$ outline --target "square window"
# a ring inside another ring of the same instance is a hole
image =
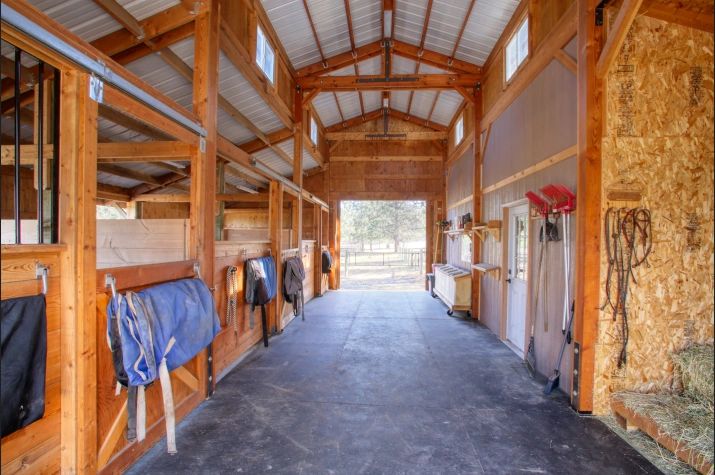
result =
[[[258,26],[257,29],[256,52],[256,63],[272,84],[274,81],[274,51],[272,48],[260,26]]]
[[[456,123],[455,128],[455,145],[457,145],[461,143],[464,137],[464,127],[463,116],[461,116]]]
[[[310,123],[310,139],[313,144],[316,145],[318,144],[318,129],[317,124],[314,118],[312,117],[311,116]]]
[[[521,24],[516,32],[511,38],[507,44],[505,50],[505,76],[507,81],[509,81],[527,57],[529,53],[529,39],[528,16]]]

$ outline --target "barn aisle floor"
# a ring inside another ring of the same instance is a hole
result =
[[[313,300],[306,307],[306,321],[294,320],[283,334],[272,339],[270,348],[256,350],[218,384],[216,394],[177,427],[178,455],[166,455],[164,439],[132,467],[128,473],[247,473],[346,473],[531,473],[624,474],[661,473],[598,420],[576,416],[561,396],[543,397],[541,385],[530,378],[519,358],[485,328],[473,322],[447,317],[444,306],[425,292],[338,291]]]

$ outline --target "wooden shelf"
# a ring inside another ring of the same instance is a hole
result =
[[[467,235],[471,240],[472,236],[472,227],[470,226],[466,228],[452,230],[448,230],[444,231],[444,234],[448,235],[451,239],[454,239],[458,236],[463,235]]]
[[[497,242],[501,242],[501,234],[502,220],[493,220],[486,223],[478,223],[473,227],[472,232],[477,235],[482,242],[484,242],[488,235],[492,235]]]
[[[476,270],[483,274],[487,275],[491,273],[495,275],[498,280],[500,276],[500,267],[492,264],[486,263],[478,263],[472,265],[472,269]]]

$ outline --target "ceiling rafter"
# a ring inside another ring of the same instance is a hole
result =
[[[325,91],[381,90],[386,91],[399,89],[403,90],[424,89],[438,90],[443,89],[452,89],[456,86],[474,88],[480,80],[480,76],[461,74],[418,74],[416,75],[393,75],[389,77],[378,75],[352,76],[337,76],[309,77],[300,79],[298,83],[304,90],[319,88]]]
[[[415,67],[414,74],[418,74],[420,66],[427,32],[433,4],[433,0],[428,0],[428,3],[426,7],[425,18],[423,24],[420,40],[419,49],[419,56],[416,62]],[[414,95],[414,91],[411,91],[408,103],[407,114],[410,115]]]
[[[355,74],[358,76],[360,75],[358,62],[357,57],[355,51],[355,44],[353,27],[352,18],[349,0],[344,0],[344,6],[345,10],[351,48],[351,52],[353,56],[354,64],[353,62]],[[365,115],[363,95],[362,92],[358,92],[359,101],[361,112],[361,116]],[[341,115],[342,118],[342,112]]]
[[[302,0],[303,5],[311,28],[315,43],[319,52],[322,64],[325,65],[325,56],[323,52],[314,22],[311,15],[309,7],[306,0]]]

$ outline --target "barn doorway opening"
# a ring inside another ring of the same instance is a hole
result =
[[[340,258],[341,288],[348,290],[425,290],[426,249],[426,201],[341,201]]]

